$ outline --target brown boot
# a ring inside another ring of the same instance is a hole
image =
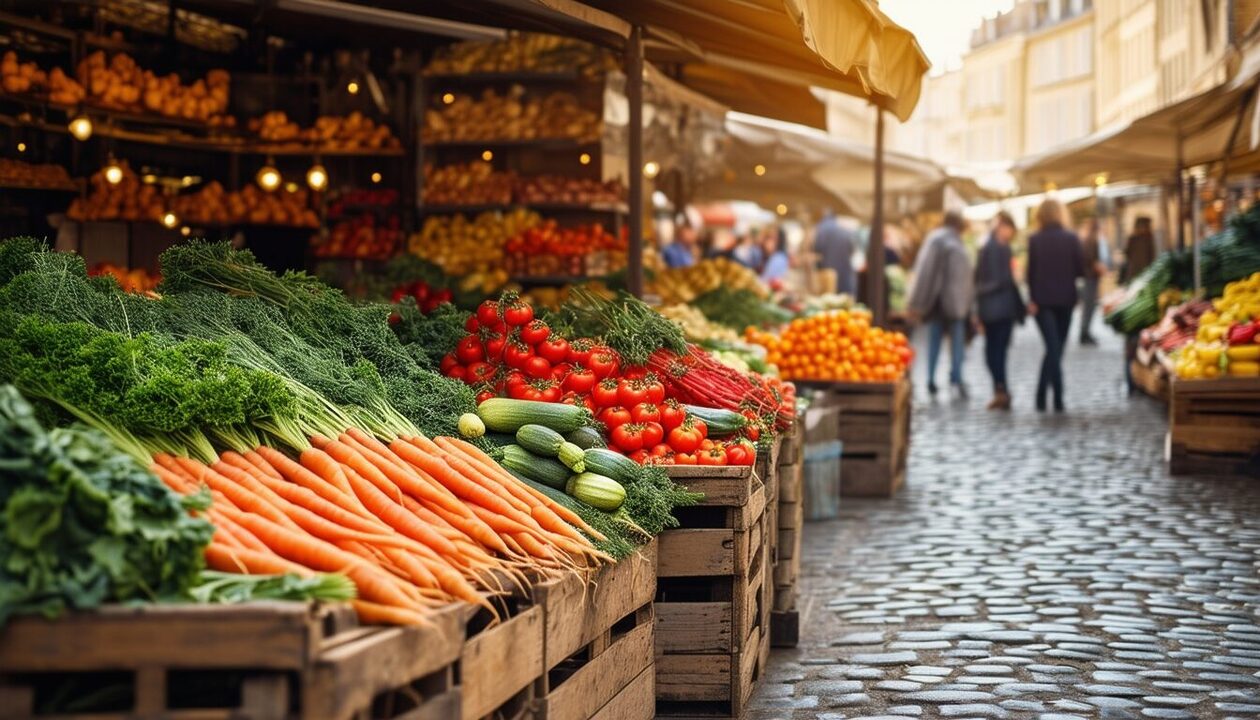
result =
[[[1011,399],[1008,393],[1004,391],[998,391],[986,408],[989,410],[1009,410],[1011,406]]]

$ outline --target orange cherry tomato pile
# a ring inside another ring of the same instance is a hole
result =
[[[789,380],[806,380],[864,382],[885,382],[897,380],[903,376],[913,357],[913,353],[904,334],[871,326],[869,312],[862,310],[840,310],[792,320],[779,336],[751,328],[744,332],[748,341],[762,345],[767,349],[767,361],[777,366],[782,377]]]
[[[693,465],[753,465],[757,452],[752,443],[762,431],[756,415],[747,412],[749,422],[737,436],[721,440],[709,437],[707,424],[687,411],[655,374],[642,367],[626,367],[615,350],[588,338],[567,338],[536,317],[531,306],[510,292],[498,300],[485,300],[464,326],[468,332],[442,360],[439,368],[445,376],[464,381],[476,390],[479,403],[496,396],[585,406],[604,426],[610,447],[641,463]]]
[[[598,250],[625,250],[626,246],[624,235],[620,238],[607,231],[600,223],[563,228],[558,226],[556,220],[549,219],[524,231],[506,241],[505,248],[506,252],[533,255],[579,256]]]
[[[314,246],[314,256],[322,258],[386,259],[395,253],[402,243],[403,236],[399,216],[393,215],[379,222],[375,214],[369,212],[340,221],[331,228],[328,239]]]

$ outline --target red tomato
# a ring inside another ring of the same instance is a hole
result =
[[[669,431],[683,424],[686,417],[685,411],[680,404],[670,399],[660,406],[660,421],[665,430]]]
[[[476,312],[476,316],[480,326],[488,328],[492,328],[501,321],[497,302],[493,300],[487,299],[479,305]]]
[[[508,397],[514,399],[531,399],[526,396],[536,391],[527,384],[523,383],[508,385],[506,389]]]
[[[646,464],[649,459],[648,451],[640,449],[629,454],[629,458],[639,464]]]
[[[625,424],[632,422],[632,417],[629,411],[619,406],[613,406],[603,409],[599,414],[598,419],[610,430]]]
[[[544,402],[548,402],[555,403],[560,401],[562,397],[562,392],[558,384],[550,381],[536,384],[535,388],[539,391],[540,395],[538,399]]]
[[[622,373],[622,376],[627,379],[634,380],[641,380],[645,378],[647,374],[646,368],[639,366],[626,368]]]
[[[528,385],[523,386],[521,391],[522,395],[519,399],[535,401],[543,401],[543,394],[538,389]]]
[[[471,334],[474,334],[478,332],[481,327],[476,314],[474,314],[469,316],[464,325],[465,331]]]
[[[517,369],[524,370],[527,362],[534,356],[530,347],[514,342],[508,344],[504,351],[504,361],[509,367]]]
[[[745,461],[748,459],[748,452],[746,448],[739,444],[732,444],[726,448],[727,460],[730,465],[741,465],[752,464]]]
[[[642,448],[644,444],[643,426],[635,423],[626,423],[614,427],[610,434],[610,438],[615,447],[624,453],[631,453]]]
[[[550,330],[546,323],[540,320],[534,320],[520,329],[520,336],[522,341],[532,346],[536,346],[546,340],[550,334]]]
[[[718,446],[701,452],[697,459],[698,465],[717,466],[728,465],[726,452]]]
[[[675,465],[696,465],[696,456],[692,453],[677,452],[674,456]]]
[[[546,378],[550,378],[552,369],[551,364],[544,358],[535,355],[526,360],[523,368],[527,376],[538,379]]]
[[[657,404],[664,402],[665,396],[665,390],[664,386],[655,376],[650,374],[646,379],[645,390],[648,401]]]
[[[467,366],[466,371],[466,376],[469,383],[487,383],[493,381],[497,369],[491,364],[484,362],[476,362]]]
[[[626,407],[633,407],[646,401],[646,393],[641,384],[637,381],[623,378],[618,384],[618,400],[620,404]]]
[[[707,424],[702,420],[698,418],[691,418],[690,421],[695,429],[699,433],[702,440],[708,437],[708,431]]]
[[[499,361],[503,359],[504,352],[507,345],[507,339],[503,334],[497,333],[490,333],[484,340],[485,355],[488,360]]]
[[[591,339],[587,338],[578,338],[569,343],[568,358],[569,362],[576,364],[589,365],[590,356],[595,345]]]
[[[619,366],[619,361],[615,352],[607,349],[603,349],[592,352],[586,365],[594,372],[596,376],[602,379],[616,374]]]
[[[699,449],[702,451],[706,451],[712,449],[718,445],[711,439],[705,438],[700,443]]]
[[[444,375],[448,375],[451,368],[458,364],[458,360],[453,351],[446,354],[442,359],[440,363],[440,370]]]
[[[760,427],[756,424],[749,424],[743,429],[743,435],[754,442],[760,438]]]
[[[643,430],[643,442],[644,446],[654,446],[661,443],[664,438],[664,431],[661,425],[656,422],[642,422]]]
[[[532,307],[527,303],[518,299],[503,307],[503,319],[506,324],[511,327],[519,327],[528,325],[534,318],[534,313]]]
[[[650,451],[650,455],[656,457],[664,457],[671,454],[673,452],[669,445],[662,443],[658,443],[653,446]]]
[[[571,366],[564,382],[564,387],[568,390],[579,393],[586,393],[591,392],[594,387],[596,382],[596,378],[593,372],[581,366]]]
[[[458,342],[456,350],[456,356],[461,363],[465,364],[469,364],[481,362],[485,357],[484,349],[479,339],[475,336],[470,335],[463,338]]]
[[[405,286],[398,286],[391,293],[391,304],[397,304],[402,301],[402,299],[408,296]]]
[[[476,402],[479,404],[489,399],[496,397],[495,393],[487,390],[478,393],[476,397]]]
[[[631,407],[631,412],[635,422],[645,423],[650,422],[659,423],[661,420],[661,412],[657,405],[650,402],[641,402]]]
[[[702,437],[694,428],[685,424],[669,431],[667,436],[669,445],[673,448],[676,453],[694,453],[699,447]]]
[[[466,379],[467,372],[465,367],[457,364],[451,367],[446,373],[448,377],[462,381]]]
[[[574,363],[570,356],[570,345],[568,341],[558,335],[552,335],[539,343],[536,349],[536,353],[547,359],[554,364],[565,362]]]
[[[600,407],[609,407],[617,405],[619,401],[618,384],[618,380],[611,378],[607,378],[599,381],[592,389],[592,398],[595,404]],[[592,371],[591,375],[596,375]]]

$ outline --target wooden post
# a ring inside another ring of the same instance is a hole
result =
[[[1177,247],[1180,251],[1186,248],[1185,217],[1184,168],[1182,137],[1178,134],[1176,145],[1176,172],[1177,208],[1176,218],[1177,222]]]
[[[884,194],[883,190],[884,170],[884,121],[882,108],[876,107],[876,127],[874,169],[874,206],[867,251],[866,275],[867,301],[873,313],[873,325],[881,327],[886,326],[887,306],[885,295],[884,258]]]
[[[642,297],[644,288],[643,277],[643,217],[644,209],[642,119],[643,59],[642,28],[637,25],[632,27],[627,44],[624,64],[626,79],[626,94],[629,107],[628,194],[629,215],[628,220],[627,290],[637,297]]]

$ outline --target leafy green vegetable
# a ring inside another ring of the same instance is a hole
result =
[[[413,298],[408,297],[394,306],[399,319],[393,323],[393,329],[399,340],[412,354],[420,364],[431,370],[436,370],[445,354],[454,350],[458,342],[467,334],[463,327],[471,314],[444,302],[427,316],[420,312]]]
[[[687,353],[687,344],[681,328],[632,295],[621,292],[611,301],[582,288],[574,288],[570,293],[570,300],[557,312],[547,318],[553,326],[570,337],[599,337],[610,347],[618,352],[626,363],[632,365],[643,365],[654,351],[664,348],[681,355]]]
[[[235,603],[259,600],[281,600],[300,601],[309,600],[344,601],[353,599],[356,595],[356,588],[352,581],[344,575],[337,573],[304,577],[293,574],[269,575],[246,575],[205,570],[200,573],[198,584],[191,589],[191,596],[195,601],[205,603]]]
[[[34,418],[32,408],[12,385],[0,386],[0,515],[0,624],[13,614],[41,613],[52,618],[67,609],[89,609],[107,601],[185,599],[203,567],[203,550],[214,532],[209,522],[190,516],[189,511],[206,508],[209,498],[204,494],[182,497],[169,490],[134,458],[117,450],[101,432],[76,427],[46,431]]]
[[[691,303],[710,320],[740,331],[749,326],[765,327],[779,325],[792,320],[792,313],[764,300],[755,293],[746,289],[731,289],[724,286],[719,286],[695,298]]]

